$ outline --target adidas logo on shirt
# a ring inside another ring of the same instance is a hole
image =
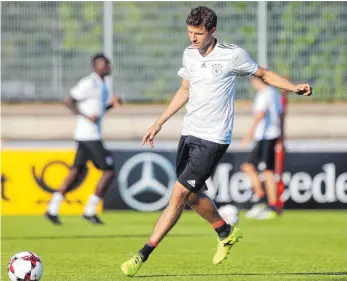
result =
[[[201,68],[207,68],[206,64],[204,62],[201,66]]]
[[[195,182],[197,181],[193,180],[188,180],[187,183],[191,185],[193,187],[195,187]]]

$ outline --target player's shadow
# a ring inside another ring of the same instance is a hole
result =
[[[313,275],[320,276],[346,276],[347,278],[347,272],[284,272],[280,273],[225,273],[217,274],[219,273],[203,274],[172,274],[150,275],[141,275],[135,276],[138,278],[152,278],[173,277],[197,277],[218,276],[315,276]]]
[[[52,240],[57,239],[55,240],[74,239],[90,239],[111,238],[109,239],[116,238],[148,238],[148,233],[144,234],[121,234],[99,235],[83,235],[61,236],[32,236],[10,237],[1,237],[1,240],[6,240],[10,241],[15,240]],[[168,235],[168,237],[196,237],[196,233],[173,233]],[[209,233],[199,233],[199,236],[211,236],[211,234]]]

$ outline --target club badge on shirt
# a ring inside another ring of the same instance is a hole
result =
[[[220,64],[213,64],[212,67],[212,75],[215,77],[219,77],[222,73],[222,65]]]

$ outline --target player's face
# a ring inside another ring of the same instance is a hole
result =
[[[194,26],[188,25],[187,28],[189,38],[194,48],[198,49],[202,49],[204,48],[212,42],[216,28],[211,29],[213,30],[208,31],[205,26],[201,25],[202,26]]]
[[[103,76],[109,75],[111,72],[111,64],[105,60],[104,59],[100,59],[98,60],[97,60],[94,67],[96,72],[101,74]]]

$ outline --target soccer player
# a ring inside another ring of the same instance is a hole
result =
[[[59,217],[59,209],[65,195],[69,190],[73,183],[77,180],[80,173],[86,168],[86,164],[88,160],[92,161],[95,167],[103,171],[103,173],[96,187],[95,193],[90,196],[84,210],[83,218],[94,224],[101,224],[103,223],[96,214],[97,205],[103,197],[114,175],[113,166],[113,159],[110,152],[104,146],[101,133],[101,122],[105,112],[114,107],[118,107],[120,104],[118,99],[110,93],[105,77],[111,73],[111,65],[109,59],[103,54],[99,53],[92,57],[92,64],[94,72],[83,78],[70,90],[70,94],[64,101],[65,105],[77,116],[77,123],[74,138],[78,145],[74,163],[68,175],[58,191],[54,193],[49,204],[45,217],[55,224],[61,224]]]
[[[147,144],[152,148],[154,138],[165,122],[187,103],[187,113],[184,118],[181,138],[178,145],[176,169],[177,177],[168,205],[159,218],[149,239],[142,249],[129,260],[121,264],[121,269],[126,276],[134,276],[150,255],[179,219],[186,203],[188,204],[215,229],[218,236],[218,247],[213,259],[213,264],[219,264],[226,258],[235,243],[243,236],[239,228],[228,225],[220,216],[212,200],[202,193],[205,187],[205,183],[226,151],[231,141],[233,122],[233,109],[235,90],[235,83],[238,76],[254,75],[262,79],[268,84],[300,94],[311,95],[311,89],[309,84],[295,85],[275,73],[258,66],[242,48],[232,44],[225,44],[215,38],[217,22],[216,12],[207,7],[200,6],[191,10],[186,20],[188,36],[192,44],[184,51],[182,68],[178,71],[178,75],[183,79],[180,87],[164,112],[143,137],[143,144]]]
[[[254,102],[253,109],[253,121],[248,133],[244,138],[242,142],[243,148],[246,148],[249,142],[254,139],[256,143],[251,153],[248,161],[241,166],[241,170],[247,174],[251,180],[254,192],[260,200],[260,203],[256,204],[247,212],[246,216],[250,218],[263,219],[269,219],[276,218],[279,212],[277,205],[277,186],[274,175],[275,161],[275,149],[279,146],[283,146],[283,109],[281,104],[280,93],[274,88],[266,84],[262,79],[252,76],[251,83],[257,92]],[[267,204],[266,206],[265,193],[258,175],[258,171],[262,171],[265,181],[266,192],[267,198]]]

